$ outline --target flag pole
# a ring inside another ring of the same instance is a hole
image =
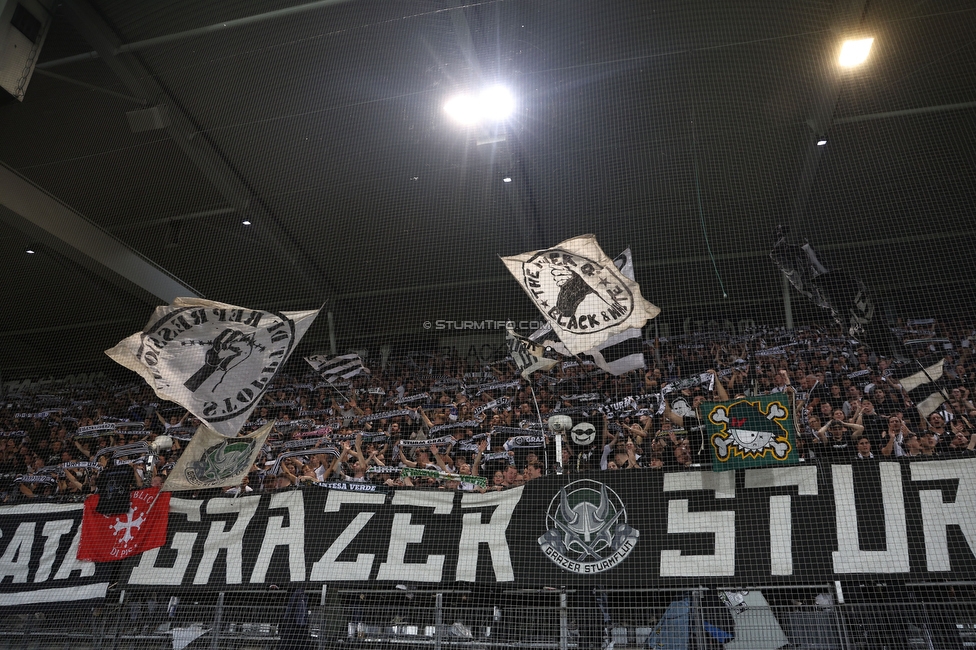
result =
[[[341,397],[347,404],[350,400],[334,386],[330,380],[323,375],[320,374],[321,378]]]
[[[545,431],[545,424],[544,424],[534,391],[530,377],[524,377],[527,379],[541,428]],[[561,451],[561,434],[556,434],[556,442],[557,448],[556,452],[557,456],[558,473],[562,474]],[[549,466],[548,455],[548,449],[547,444],[543,446],[546,469],[548,470]]]
[[[919,359],[916,358],[915,361],[918,365],[923,373],[929,381],[936,389],[943,398],[945,403],[950,401],[948,395],[940,385],[936,384],[936,380],[931,377],[926,369]],[[943,364],[943,373],[945,372],[944,367],[945,362],[943,358],[942,362]]]

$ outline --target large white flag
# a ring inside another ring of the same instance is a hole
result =
[[[141,375],[160,398],[178,403],[221,435],[232,436],[238,432],[319,311],[275,312],[243,308],[196,298],[176,298],[171,305],[157,307],[152,318],[143,331],[128,337],[106,352],[112,359]]]
[[[572,328],[560,328],[557,323],[563,312],[555,307],[559,300],[536,299],[536,293],[542,289],[531,285],[541,284],[542,276],[551,276],[556,283],[558,296],[569,281],[558,284],[566,274],[547,269],[538,273],[539,277],[532,277],[529,273],[540,269],[531,267],[523,274],[526,279],[522,286],[549,321],[549,325],[531,334],[529,338],[538,343],[545,342],[561,354],[589,354],[600,367],[616,376],[644,366],[644,359],[640,344],[641,329],[646,321],[658,315],[662,311],[641,297],[640,288],[634,280],[634,267],[629,247],[611,262],[597,244],[593,235],[585,235],[564,242],[550,251],[537,251],[546,254],[566,248],[567,244],[584,242],[588,253],[595,248],[603,262],[600,272],[587,274],[582,268],[586,263],[593,264],[593,260],[579,261],[579,252],[573,259],[579,268],[575,272],[579,278],[585,277],[586,287],[580,287],[579,281],[571,280],[581,291],[592,290],[596,296],[585,296],[576,311],[583,314],[587,304],[601,306],[597,300],[615,303],[596,312],[599,324],[612,326],[602,330],[584,330],[578,327],[575,331],[602,334],[589,339],[596,342],[581,349],[573,349],[569,340],[579,340],[583,337],[575,333]],[[633,306],[633,312],[617,318],[621,308]],[[516,258],[503,258],[510,271],[515,272],[508,260],[537,254],[527,253]],[[563,343],[548,339],[554,332]],[[591,323],[588,315],[583,323],[589,327]],[[565,324],[572,324],[568,318],[562,317]],[[606,279],[613,273],[614,280]],[[632,296],[629,301],[622,298]]]
[[[199,490],[241,485],[242,479],[246,476],[266,441],[274,425],[273,420],[247,436],[233,437],[226,437],[203,425],[199,427],[163,484],[163,491]]]

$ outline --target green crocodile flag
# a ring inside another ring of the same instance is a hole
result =
[[[788,395],[782,394],[737,399],[732,401],[703,404],[702,412],[705,416],[709,440],[713,454],[712,466],[715,472],[743,468],[795,464],[799,462],[799,455],[796,448],[792,409]]]

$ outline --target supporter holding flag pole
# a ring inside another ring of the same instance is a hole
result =
[[[141,375],[160,398],[178,403],[220,435],[233,436],[240,430],[320,310],[284,312],[249,309],[197,298],[176,298],[171,305],[159,306],[144,330],[125,339],[105,353],[112,359]]]
[[[583,235],[565,241],[551,248],[501,259],[543,315],[571,354],[576,355],[600,346],[613,336],[634,328],[641,329],[647,320],[660,314],[660,309],[644,299],[637,283],[624,275],[600,248],[594,235]]]
[[[512,328],[507,328],[506,342],[513,361],[518,369],[521,376],[527,380],[539,420],[540,426],[544,425],[530,376],[533,371],[540,370],[547,371],[559,363],[557,360],[544,358],[545,348],[527,339],[516,334]],[[557,436],[557,446],[561,446],[561,437]],[[548,468],[548,460],[546,456],[545,463]]]

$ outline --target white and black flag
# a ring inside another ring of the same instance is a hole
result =
[[[513,361],[516,365],[521,376],[528,380],[531,374],[537,370],[547,371],[557,364],[557,360],[544,358],[544,347],[516,334],[510,327],[507,331],[506,343]]]
[[[171,305],[158,306],[144,330],[125,339],[105,353],[112,359],[141,375],[160,398],[178,403],[221,435],[232,436],[238,432],[320,310],[281,312],[244,308],[197,298],[176,298]]]
[[[323,355],[316,355],[304,358],[308,363],[328,381],[333,381],[340,378],[349,379],[361,374],[370,374],[369,370],[364,364],[358,352],[329,358]]]
[[[642,330],[638,326],[613,335],[601,344],[582,353],[593,358],[598,367],[615,376],[646,367],[646,363],[643,353]],[[543,342],[560,354],[571,356],[570,352],[562,342],[556,340],[552,326],[548,323],[528,337],[532,342]],[[634,274],[631,249],[628,247],[612,261],[614,265],[627,278],[634,280]]]
[[[899,380],[901,387],[915,405],[920,415],[925,418],[937,410],[947,400],[942,381],[944,373],[944,360],[940,359],[938,362],[913,374]]]
[[[624,275],[600,248],[594,235],[583,235],[565,241],[551,248],[502,258],[503,262],[547,320],[560,340],[572,355],[585,353],[604,344],[613,336],[635,328],[639,330],[647,321],[660,313],[660,309],[644,299],[636,282]]]

